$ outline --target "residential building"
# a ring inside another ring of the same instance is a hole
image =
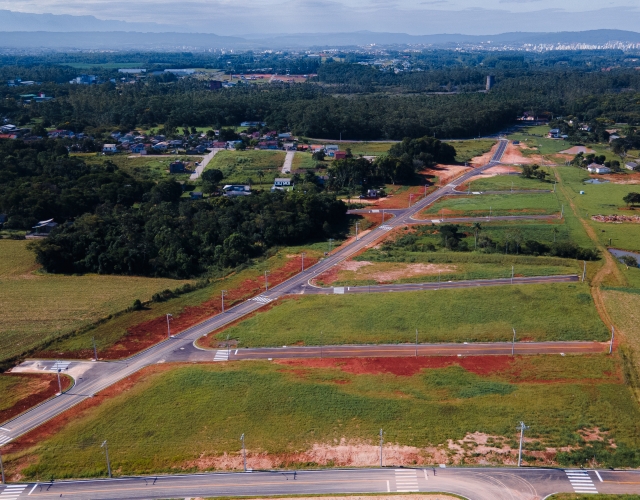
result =
[[[104,144],[103,147],[102,152],[105,154],[110,154],[117,153],[117,148],[116,144]]]
[[[224,196],[247,196],[251,194],[251,189],[249,185],[225,185],[222,189]]]
[[[291,182],[291,178],[275,178],[274,183],[274,187],[288,187],[292,185]]]
[[[590,173],[601,174],[606,174],[611,173],[611,169],[603,165],[592,163],[587,168],[587,169]]]
[[[178,173],[184,173],[185,171],[185,165],[182,161],[171,162],[169,169],[170,174]]]
[[[346,159],[347,155],[348,154],[344,151],[335,151],[333,154],[333,156],[335,160]]]
[[[24,235],[27,239],[47,237],[50,233],[58,224],[51,219],[39,222],[33,227],[33,231]]]
[[[629,169],[627,170],[632,170],[632,171],[640,169],[639,168],[639,164],[635,162],[628,162],[626,163],[625,164],[625,168]]]

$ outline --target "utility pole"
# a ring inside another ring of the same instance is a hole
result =
[[[416,329],[416,340],[415,357],[419,356],[418,355],[417,347],[418,345],[418,329]]]
[[[564,205],[562,205],[561,208],[561,218],[560,216],[561,220],[563,217],[563,213]]]
[[[166,314],[167,328],[168,334],[168,338],[171,338],[170,325],[170,321],[171,321],[173,317],[172,314]]]
[[[515,346],[516,335],[516,331],[514,327],[513,329],[513,333],[512,350],[512,356],[514,356]]]
[[[524,430],[530,428],[526,426],[525,426],[524,422],[520,422],[520,426],[519,427],[521,432],[520,437],[519,451],[518,460],[518,467],[522,466],[521,465],[522,451],[524,432]]]
[[[609,353],[610,355],[612,352],[613,345],[614,339],[614,326],[612,326],[611,329],[611,337]]]
[[[61,381],[60,375],[60,371],[62,371],[58,368],[57,372],[57,376],[59,387],[59,393],[61,396],[62,392]]]
[[[227,359],[229,358],[230,352],[229,335],[228,333],[226,341],[228,353],[227,354]]]
[[[582,282],[586,281],[585,280],[586,274],[586,261],[582,261],[584,262],[582,278]]]
[[[224,299],[227,292],[227,290],[221,290],[221,294],[222,308],[222,313],[226,312],[225,311],[224,304]]]
[[[489,219],[490,221],[492,210],[491,206],[490,209]]]
[[[301,252],[301,272],[304,272],[304,258],[306,254],[306,252]]]
[[[244,472],[247,472],[246,454],[245,443],[245,435],[244,432],[241,436],[242,445],[243,459]]]
[[[333,238],[329,238],[329,254],[331,253],[332,247]]]
[[[270,271],[266,270],[264,274],[265,278],[265,291],[268,291],[268,276],[270,273]]]
[[[0,451],[0,470],[1,480],[1,484],[6,484],[5,479],[5,475],[3,466],[1,448]]]
[[[410,192],[409,199],[409,207],[411,207],[411,203],[413,196],[412,192],[411,194]]]
[[[355,238],[357,242],[358,240],[358,236],[359,222],[356,222],[355,225]]]
[[[93,348],[94,352],[94,360],[97,361],[98,359],[97,350],[96,346],[95,337],[92,337]]]
[[[111,478],[112,476],[111,468],[110,463],[108,451],[107,439],[102,443],[101,448],[104,447],[105,449],[106,459],[108,471],[108,477]]]
[[[323,333],[321,330],[320,341],[320,356],[322,360],[323,354]]]
[[[380,440],[380,466],[382,469],[383,465],[383,429],[380,429],[380,434],[379,432]]]
[[[512,265],[511,283],[512,284],[513,284],[514,274],[514,266]]]
[[[424,196],[426,199],[427,193],[427,189],[428,185],[426,183],[424,187],[425,188],[424,191]]]

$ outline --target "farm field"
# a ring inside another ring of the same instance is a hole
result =
[[[470,191],[500,191],[521,190],[548,190],[553,191],[554,187],[553,180],[541,181],[537,179],[531,179],[513,175],[499,175],[491,177],[478,178],[470,183]]]
[[[289,345],[371,344],[415,342],[415,329],[419,331],[419,342],[508,341],[512,336],[512,328],[516,328],[520,339],[543,340],[608,340],[608,332],[598,316],[586,283],[488,287],[481,289],[458,289],[380,294],[305,296],[281,300],[278,305],[217,333],[220,337],[228,335],[243,347],[259,347]],[[215,339],[216,333],[208,337]]]
[[[492,139],[471,139],[473,140],[457,141],[445,141],[456,149],[456,161],[460,163],[468,162],[475,157],[478,157],[491,150],[496,141]]]
[[[529,214],[544,215],[558,214],[562,207],[554,193],[547,194],[543,193],[529,194],[515,193],[517,194],[459,195],[443,198],[418,214],[423,218],[434,215],[449,217],[482,217],[508,215],[525,215]]]
[[[214,280],[207,286],[163,302],[153,302],[140,311],[132,311],[118,316],[91,329],[53,342],[44,349],[36,354],[41,357],[92,358],[92,338],[95,338],[99,357],[103,359],[119,359],[130,355],[165,339],[167,334],[165,314],[173,314],[172,332],[176,333],[205,319],[221,311],[221,290],[226,289],[225,304],[226,308],[259,293],[264,287],[264,270],[270,270],[269,283],[274,284],[298,272],[301,264],[299,254],[303,250],[307,252],[305,263],[311,263],[318,259],[327,248],[326,242],[303,247],[291,247],[283,249],[271,258],[260,261],[249,267],[242,268],[224,278]]]
[[[45,429],[37,430],[5,448],[5,465],[11,477],[19,473],[25,480],[106,475],[102,442],[108,440],[112,467],[116,475],[238,469],[242,467],[239,434],[246,436],[248,466],[255,469],[375,465],[377,438],[380,427],[384,427],[386,460],[389,465],[430,464],[514,463],[517,441],[515,422],[525,419],[530,428],[524,452],[525,463],[533,465],[555,464],[576,465],[595,458],[601,466],[614,466],[631,456],[640,443],[637,428],[640,410],[621,378],[617,358],[604,355],[508,357],[504,356],[413,358],[400,360],[391,358],[300,360],[181,366],[166,365],[149,368],[73,409],[73,418],[60,416]],[[571,445],[573,451],[558,450]]]
[[[575,204],[581,215],[594,229],[600,243],[604,246],[609,246],[629,250],[640,250],[640,224],[634,223],[613,224],[593,221],[589,218],[594,215],[640,215],[640,209],[632,210],[628,209],[622,199],[627,193],[640,191],[640,187],[636,185],[630,185],[609,183],[603,184],[584,184],[583,180],[589,177],[585,171],[574,167],[557,167],[557,172],[562,182],[570,201]],[[586,193],[581,195],[580,190]],[[568,209],[565,205],[565,214]],[[608,244],[611,238],[611,245]]]
[[[0,301],[3,310],[0,319],[0,362],[4,361],[75,330],[88,326],[98,320],[127,309],[136,298],[145,301],[150,300],[153,294],[166,289],[174,289],[190,282],[170,279],[99,275],[70,276],[62,275],[50,275],[37,272],[39,266],[35,261],[34,254],[26,249],[27,241],[0,240]]]
[[[285,156],[285,151],[225,151],[218,152],[207,166],[207,169],[219,169],[224,173],[224,184],[245,184],[251,178],[251,185],[272,185],[275,178],[283,175],[280,172],[284,162]],[[264,176],[260,179],[259,172],[263,172]]]

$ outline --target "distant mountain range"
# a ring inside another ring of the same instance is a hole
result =
[[[0,10],[0,48],[29,51],[82,49],[87,50],[107,49],[122,50],[161,50],[254,49],[283,48],[296,49],[311,48],[350,47],[371,45],[384,46],[404,46],[409,45],[447,47],[482,44],[488,47],[515,47],[527,44],[585,44],[601,46],[615,42],[625,44],[640,44],[640,33],[629,31],[603,29],[587,31],[550,33],[526,32],[517,32],[489,35],[442,34],[430,35],[416,35],[363,31],[343,33],[256,34],[237,36],[220,36],[215,34],[186,32],[172,25],[102,20],[89,16],[20,13],[6,10]]]

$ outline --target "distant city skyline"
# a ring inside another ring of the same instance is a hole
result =
[[[180,31],[237,35],[326,32],[349,32],[365,30],[380,32],[394,32],[421,35],[448,33],[476,34],[493,34],[516,31],[537,32],[578,31],[603,28],[638,31],[640,26],[640,8],[637,1],[627,0],[569,0],[559,3],[555,0],[318,0],[233,0],[216,0],[176,2],[172,0],[139,0],[135,2],[96,0],[0,0],[0,8],[20,13],[94,16],[99,20],[128,22],[132,29]],[[58,20],[52,18],[48,21],[53,27]],[[2,26],[1,31],[12,30],[11,26]],[[156,27],[147,23],[158,23]]]

